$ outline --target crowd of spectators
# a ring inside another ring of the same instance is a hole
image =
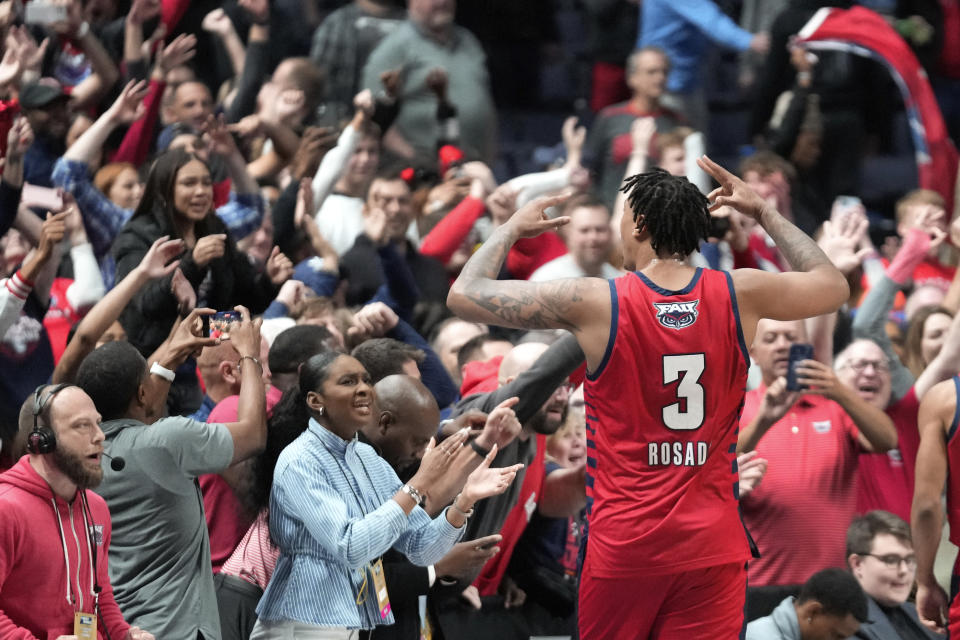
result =
[[[742,515],[760,555],[749,567],[748,638],[927,638],[908,599],[917,568],[909,530],[921,401],[931,387],[960,373],[960,289],[956,141],[960,132],[960,3],[956,0],[529,0],[193,0],[0,0],[0,249],[0,625],[0,638],[98,637],[113,640],[324,637],[473,638],[574,634],[585,501],[584,354],[567,331],[507,331],[459,320],[446,307],[449,286],[475,248],[527,201],[564,190],[576,193],[555,213],[572,219],[562,231],[519,240],[506,257],[504,277],[538,281],[575,277],[618,278],[623,177],[660,167],[709,193],[714,185],[694,161],[708,152],[812,237],[849,281],[852,295],[839,313],[798,322],[760,321],[738,443]],[[694,263],[707,268],[791,269],[762,230],[733,209],[721,207]],[[905,82],[884,51],[838,35],[838,46],[814,46],[827,12],[847,17],[877,41],[906,43],[921,79]],[[815,356],[797,369],[804,390],[787,390],[788,355],[795,343],[812,343]],[[231,325],[218,325],[213,312],[237,311]],[[917,91],[937,99],[920,110]]]

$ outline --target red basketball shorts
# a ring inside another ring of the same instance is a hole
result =
[[[579,632],[581,640],[686,640],[735,640],[742,637],[745,630],[744,615],[747,571],[744,563],[735,563],[670,574],[624,578],[600,578],[591,576],[589,551],[584,563],[579,592]]]

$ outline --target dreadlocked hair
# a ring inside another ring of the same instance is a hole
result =
[[[700,240],[707,240],[710,228],[710,216],[707,199],[697,188],[684,177],[673,176],[661,168],[627,177],[620,191],[627,194],[627,199],[632,210],[634,223],[642,213],[643,223],[650,234],[652,249],[658,254],[677,254],[685,256],[699,249]]]

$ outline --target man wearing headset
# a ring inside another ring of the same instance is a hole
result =
[[[89,395],[74,385],[41,386],[25,402],[20,413],[20,431],[29,431],[26,455],[0,477],[0,597],[0,639],[15,640],[46,638],[61,640],[155,640],[152,634],[128,625],[114,599],[107,566],[111,529],[110,515],[103,499],[91,490],[100,483],[104,435],[99,426],[100,417]]]

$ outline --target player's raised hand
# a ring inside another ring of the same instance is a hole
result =
[[[539,198],[528,203],[515,212],[505,224],[521,238],[532,238],[546,231],[556,230],[570,222],[570,216],[562,216],[552,219],[547,216],[546,209],[561,204],[566,201],[572,196],[572,192],[564,192],[559,195]]]
[[[721,186],[709,193],[708,198],[711,202],[710,207],[711,211],[725,205],[730,206],[744,214],[753,218],[759,222],[762,214],[770,205],[739,178],[722,167],[704,155],[697,159],[698,166],[714,178]]]

